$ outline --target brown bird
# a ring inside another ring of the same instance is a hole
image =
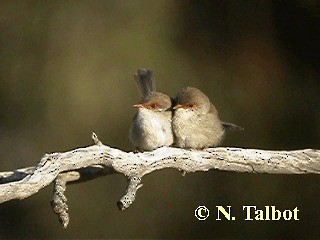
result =
[[[181,148],[202,149],[210,147],[214,147],[220,145],[223,139],[224,135],[226,129],[235,130],[243,130],[243,128],[231,123],[221,122],[219,118],[217,110],[206,95],[198,89],[193,87],[186,87],[179,92],[175,100],[176,104],[173,108],[174,112],[172,122],[172,126],[175,138],[174,142],[174,146]]]
[[[150,151],[163,146],[170,146],[173,142],[173,135],[171,123],[172,121],[172,99],[168,96],[162,93],[156,91],[154,76],[152,70],[142,69],[138,69],[138,73],[133,75],[141,97],[141,101],[133,106],[139,109],[133,120],[129,133],[129,139],[136,148],[141,151]]]

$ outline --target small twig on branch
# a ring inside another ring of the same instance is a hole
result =
[[[117,203],[120,210],[123,210],[129,207],[135,199],[137,190],[143,185],[140,183],[143,176],[157,170],[168,168],[174,168],[185,173],[214,169],[226,171],[277,174],[305,174],[309,173],[320,174],[320,150],[309,149],[293,151],[274,151],[225,147],[213,148],[202,150],[189,150],[167,147],[163,147],[150,152],[136,153],[123,151],[103,145],[94,132],[92,136],[95,145],[69,151],[62,153],[53,153],[44,155],[37,166],[17,170],[10,172],[0,172],[0,203],[16,199],[24,199],[36,193],[41,189],[54,182],[54,194],[52,202],[52,208],[57,215],[64,228],[67,227],[69,221],[68,208],[66,201],[65,192],[67,183],[78,183],[109,174],[118,173],[124,174],[128,179],[128,186],[125,194]]]
[[[141,183],[140,185],[141,179],[140,177],[129,177],[128,180],[128,186],[126,192],[126,193],[117,203],[119,209],[122,210],[123,210],[129,207],[135,199],[135,197],[137,190],[143,186]]]
[[[67,182],[74,181],[78,180],[80,178],[80,174],[79,173],[75,171],[70,171],[72,172],[67,172],[59,174],[54,182],[54,193],[53,198],[51,202],[51,205],[53,210],[58,216],[59,222],[64,226],[62,227],[66,228],[69,222],[68,206],[66,205],[67,199],[64,193],[66,189]]]

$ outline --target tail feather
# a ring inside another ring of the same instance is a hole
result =
[[[146,69],[145,69],[141,68],[143,69],[138,69],[136,74],[134,74],[134,79],[136,83],[140,94],[142,98],[143,98],[150,94],[150,92],[155,92],[156,90],[155,82],[154,77],[153,71]]]
[[[241,127],[231,123],[223,122],[222,121],[222,125],[226,130],[235,131],[244,131],[244,128]]]

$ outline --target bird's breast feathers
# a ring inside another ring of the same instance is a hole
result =
[[[165,116],[161,116],[160,113],[153,112],[149,110],[145,109],[140,109],[143,110],[139,112],[136,120],[138,124],[136,125],[140,127],[140,128],[142,135],[144,131],[145,132],[148,132],[148,136],[149,140],[160,142],[166,142],[167,135],[169,134],[167,130],[171,130],[170,119],[166,119],[166,117]]]

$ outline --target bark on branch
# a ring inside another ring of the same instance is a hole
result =
[[[213,169],[226,171],[260,173],[279,174],[305,174],[309,173],[320,174],[320,150],[309,149],[292,151],[274,151],[251,149],[246,149],[227,147],[211,148],[203,150],[189,150],[167,147],[163,147],[150,152],[138,153],[126,152],[104,145],[98,140],[97,136],[93,133],[92,137],[94,142],[93,146],[81,148],[62,153],[53,153],[44,155],[37,166],[17,170],[10,172],[0,172],[0,203],[15,199],[24,199],[34,194],[51,183],[54,183],[54,190],[53,199],[51,203],[53,210],[57,215],[64,228],[66,228],[69,222],[68,207],[66,203],[65,191],[67,183],[76,183],[89,180],[97,177],[115,173],[120,173],[125,175],[128,179],[128,186],[125,194],[117,203],[120,210],[123,210],[129,207],[135,199],[137,190],[142,186],[141,181],[143,176],[157,170],[168,168],[176,168],[184,173],[199,171],[206,171]]]

